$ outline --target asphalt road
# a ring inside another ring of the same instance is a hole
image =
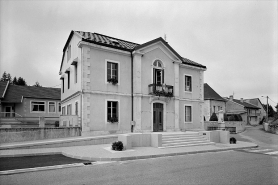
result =
[[[278,184],[278,156],[274,156],[236,151],[224,151],[226,152],[204,153],[181,156],[159,158],[143,160],[129,161],[98,165],[93,165],[81,167],[69,168],[45,171],[32,172],[28,173],[0,176],[0,184],[26,184],[30,185],[35,184],[57,184],[61,185],[66,184],[72,185],[107,184],[195,184],[211,184],[215,185],[232,184],[242,185],[246,184],[255,185],[265,185]]]
[[[67,157],[60,154],[56,154],[58,155],[46,155],[36,156],[16,157],[8,157],[0,158],[0,171],[29,168],[40,167],[58,165],[66,164],[81,163],[85,163],[90,161],[81,160]]]

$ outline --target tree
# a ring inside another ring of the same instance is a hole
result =
[[[17,85],[27,86],[27,84],[25,80],[21,77],[19,77],[17,81]]]
[[[32,86],[38,87],[42,87],[37,80],[36,83]]]
[[[17,85],[18,81],[17,83],[17,79],[18,78],[14,77],[12,83],[13,85]]]
[[[275,113],[275,112],[271,105],[269,103],[268,106],[268,117],[274,117]],[[263,105],[265,109],[266,110],[267,110],[267,106],[268,105],[264,104]]]
[[[12,78],[10,74],[8,72],[7,74],[5,70],[4,72],[1,79],[0,80],[0,81],[4,81],[6,82],[9,81],[7,82],[12,83]]]
[[[218,119],[216,113],[213,113],[211,116],[209,121],[218,121]]]

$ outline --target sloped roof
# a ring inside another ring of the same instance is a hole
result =
[[[204,83],[204,99],[207,100],[213,100],[222,101],[226,102],[226,100],[224,99],[216,92],[206,83]]]
[[[1,102],[19,103],[21,102],[22,97],[34,98],[41,99],[47,99],[60,100],[61,98],[61,89],[59,88],[38,87],[32,86],[25,86],[13,85],[9,85],[4,98]]]
[[[100,45],[109,46],[107,47],[112,47],[123,50],[133,50],[136,46],[140,45],[132,42],[131,42],[119,39],[104,35],[96,33],[87,32],[79,31],[74,31],[77,33],[82,37],[82,40]]]
[[[156,39],[147,42],[143,44],[139,44],[108,36],[97,33],[86,32],[80,31],[71,31],[71,32],[63,49],[63,54],[60,69],[61,70],[62,65],[66,49],[74,33],[78,34],[81,37],[82,41],[92,43],[99,45],[108,47],[122,50],[131,52],[138,49],[142,48],[146,46],[154,43],[160,41],[170,50],[181,60],[183,64],[189,65],[206,69],[206,66],[205,66],[193,61],[186,58],[181,57],[165,40],[160,37]]]
[[[245,100],[249,100],[250,101],[250,104],[253,104],[253,105],[258,106],[256,103],[260,103],[262,105],[263,109],[266,111],[265,107],[263,105],[260,100],[259,98],[252,98],[252,99],[244,99],[244,102]],[[249,102],[246,102],[249,103]],[[255,102],[257,102],[255,103]],[[257,100],[257,101],[256,101]]]
[[[4,98],[4,96],[5,90],[8,84],[8,82],[0,81],[0,99],[3,98]]]
[[[258,107],[250,103],[245,102],[241,102],[241,100],[233,99],[233,101],[237,103],[242,105],[247,108],[258,109],[260,109],[260,107]]]

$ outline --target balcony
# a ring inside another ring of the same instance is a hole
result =
[[[173,90],[173,86],[168,85],[164,84],[162,85],[154,84],[150,84],[148,85],[149,89],[149,94],[156,96],[172,97],[173,97],[174,93]]]

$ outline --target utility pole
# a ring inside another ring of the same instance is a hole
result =
[[[268,96],[266,96],[267,100],[267,108],[266,119],[267,124],[268,122]]]

